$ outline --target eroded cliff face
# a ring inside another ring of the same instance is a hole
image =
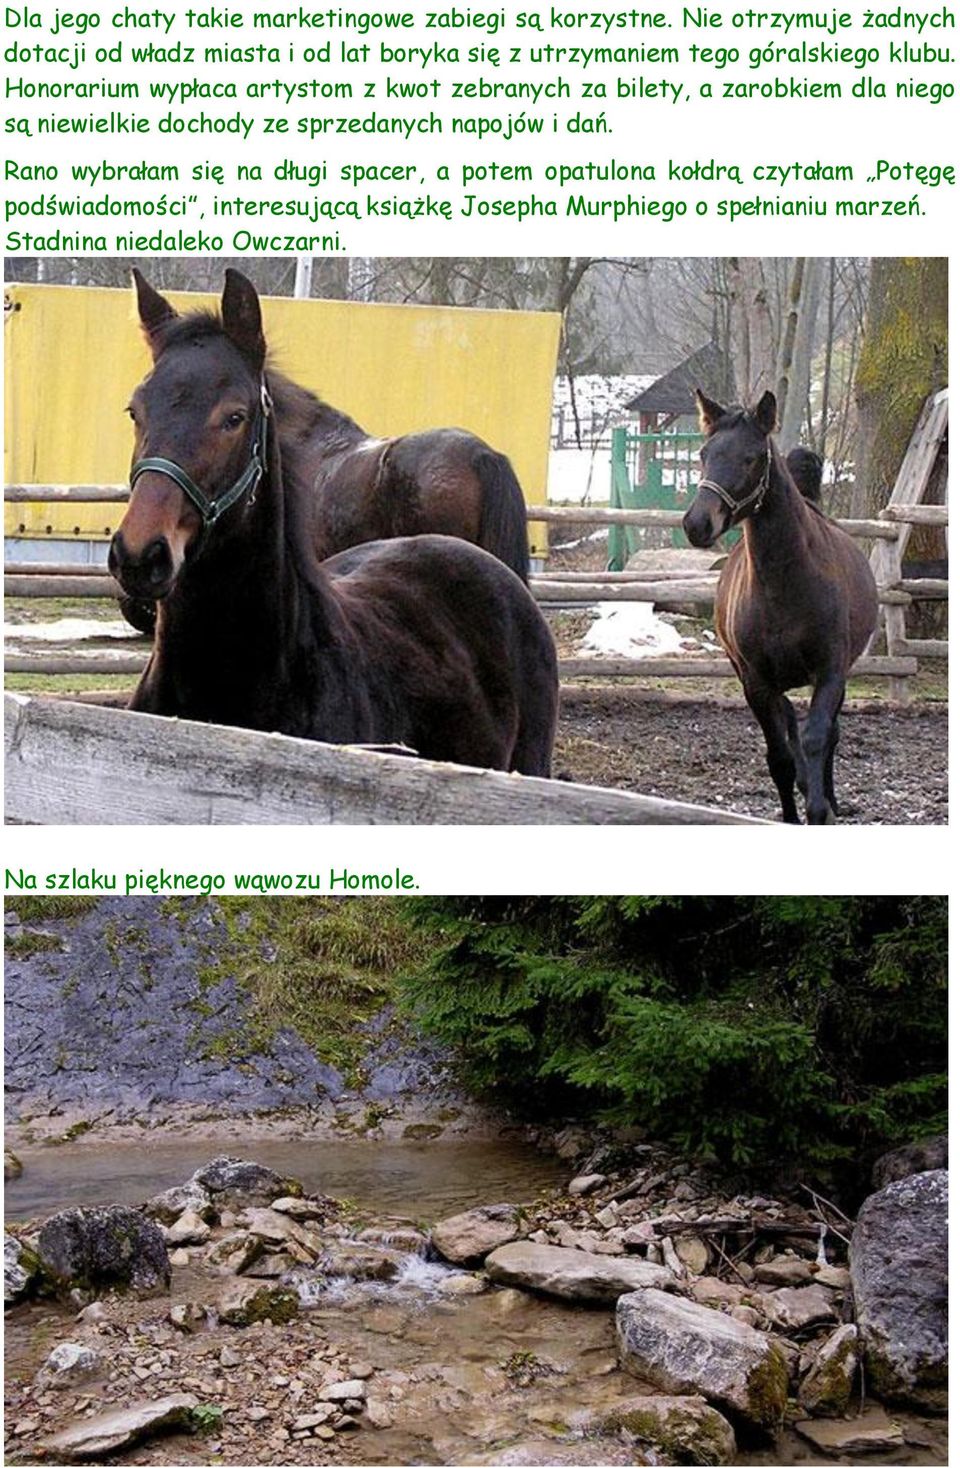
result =
[[[348,996],[357,1016],[349,1046],[328,1043],[343,1004],[343,978],[320,956],[298,953],[295,960],[304,1025],[284,1024],[251,976],[254,969],[282,974],[286,956],[259,927],[251,905],[213,900],[159,901],[153,898],[105,898],[77,904],[8,901],[6,913],[6,1106],[8,1123],[28,1125],[38,1135],[67,1137],[98,1123],[157,1121],[180,1111],[211,1116],[276,1111],[308,1106],[334,1117],[344,1107],[377,1124],[382,1110],[406,1099],[439,1105],[457,1099],[442,1053],[414,1039],[392,1010],[389,978],[362,984],[362,1003]],[[329,1036],[323,1018],[329,1008]]]

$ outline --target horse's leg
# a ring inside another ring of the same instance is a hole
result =
[[[760,680],[745,677],[744,690],[747,701],[762,730],[766,742],[768,768],[780,797],[783,822],[799,825],[799,816],[794,793],[797,769],[791,746],[787,708],[793,713],[792,707],[784,696]]]
[[[786,729],[789,745],[794,759],[796,783],[802,795],[806,795],[807,785],[806,766],[795,708],[789,698],[785,694],[781,696],[783,713],[786,723]]]
[[[839,714],[834,721],[829,740],[825,768],[825,776],[824,785],[826,798],[835,816],[839,816],[840,812],[835,792],[834,781],[834,757],[840,739]]]
[[[837,720],[845,692],[845,680],[842,673],[832,673],[815,686],[803,735],[803,748],[807,765],[808,787],[806,795],[807,824],[827,824],[834,818],[836,808],[831,798],[833,785],[832,770],[833,755],[838,737]]]

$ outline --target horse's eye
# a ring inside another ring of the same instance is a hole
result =
[[[134,410],[132,406],[128,405],[125,410],[125,411],[132,421],[136,422],[136,418]]]
[[[242,426],[246,419],[246,414],[242,409],[228,415],[223,424],[224,429],[232,431]]]

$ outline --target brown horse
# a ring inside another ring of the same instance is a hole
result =
[[[556,656],[551,635],[524,582],[490,553],[453,537],[430,535],[371,542],[321,562],[313,538],[313,438],[303,433],[315,400],[267,368],[258,294],[244,275],[228,269],[219,316],[198,312],[182,317],[135,271],[140,317],[155,363],[130,400],[136,436],[130,502],[111,545],[109,566],[129,596],[158,605],[154,652],[131,702],[133,709],[341,742],[404,743],[423,756],[538,775],[549,775],[558,694]]]
[[[684,529],[692,545],[707,548],[734,524],[743,524],[743,537],[731,551],[718,582],[716,608],[717,632],[741,681],[748,702],[765,736],[770,772],[779,793],[784,821],[798,823],[794,785],[804,794],[808,824],[823,824],[837,814],[833,768],[847,674],[876,627],[878,602],[876,586],[868,562],[848,535],[798,492],[773,441],[777,407],[773,393],[766,392],[754,410],[726,409],[697,392],[701,426],[707,437],[701,453],[703,475],[695,498],[684,518]],[[802,734],[785,691],[809,685],[813,687],[810,709]]]
[[[386,438],[372,437],[352,419],[303,388],[289,384],[285,402],[290,430],[300,436],[301,472],[312,488],[308,531],[321,560],[366,541],[427,533],[455,535],[489,551],[528,582],[530,561],[525,499],[510,460],[468,430],[447,428]],[[126,621],[149,636],[154,630],[155,610],[151,603],[123,596],[119,604]]]

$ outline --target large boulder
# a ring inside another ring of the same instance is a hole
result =
[[[563,1299],[605,1303],[612,1303],[626,1292],[649,1290],[653,1292],[675,1288],[675,1281],[669,1270],[646,1261],[619,1256],[597,1255],[580,1250],[527,1242],[510,1243],[494,1251],[486,1258],[486,1271],[495,1282],[534,1290]]]
[[[115,1206],[93,1209],[69,1209],[56,1214],[45,1222],[39,1234],[37,1253],[44,1272],[62,1289],[77,1287],[98,1292],[109,1289],[127,1289],[144,1294],[167,1289],[170,1281],[170,1267],[164,1238],[157,1224],[143,1217],[139,1211],[128,1207]]]
[[[4,1234],[4,1303],[6,1307],[17,1303],[31,1293],[37,1282],[39,1273],[38,1262],[32,1251],[13,1235]]]
[[[657,1451],[661,1461],[681,1465],[719,1465],[733,1463],[736,1453],[736,1438],[730,1423],[700,1396],[633,1396],[620,1399],[598,1412],[587,1412],[582,1422],[575,1418],[574,1425],[620,1435],[625,1433]]]
[[[903,1402],[936,1412],[947,1408],[947,1226],[948,1172],[942,1169],[925,1172],[891,1183],[862,1204],[851,1239],[850,1260],[855,1314],[870,1387],[880,1399]]]
[[[623,1367],[671,1394],[699,1394],[752,1425],[770,1432],[779,1428],[786,1405],[789,1372],[782,1350],[769,1337],[747,1325],[690,1300],[655,1290],[646,1289],[622,1296],[617,1303],[616,1326]]]
[[[299,1182],[281,1176],[272,1169],[258,1163],[221,1155],[194,1172],[188,1184],[196,1184],[210,1195],[218,1212],[228,1209],[238,1211],[248,1207],[267,1207],[277,1198],[301,1194],[303,1190]]]
[[[43,1442],[43,1453],[48,1460],[61,1463],[99,1459],[106,1455],[123,1450],[143,1439],[164,1431],[193,1430],[195,1423],[193,1412],[197,1405],[197,1398],[189,1394],[181,1393],[156,1400],[143,1402],[78,1421]]]
[[[432,1243],[439,1254],[450,1263],[465,1265],[479,1264],[494,1250],[517,1239],[522,1227],[520,1211],[512,1204],[494,1204],[474,1208],[442,1220],[433,1226],[431,1235]]]

